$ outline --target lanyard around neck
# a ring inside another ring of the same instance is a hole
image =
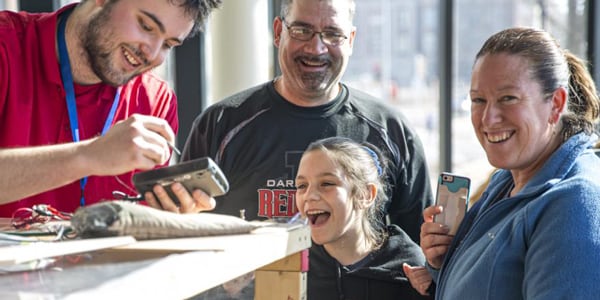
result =
[[[74,86],[68,54],[65,36],[66,22],[72,10],[69,10],[64,12],[59,21],[57,34],[61,76],[66,96],[66,101],[68,112],[71,131],[74,142],[80,142],[80,135],[74,87]],[[118,104],[120,96],[120,88],[118,88],[108,115],[100,135],[104,135],[108,130],[112,124]],[[81,193],[80,202],[81,207],[85,205],[84,193],[84,189],[87,182],[87,177],[85,177],[80,180]]]

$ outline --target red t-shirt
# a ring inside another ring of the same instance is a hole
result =
[[[52,13],[35,14],[0,11],[0,148],[9,148],[67,143],[73,141],[55,45],[57,15],[71,5]],[[123,86],[113,123],[123,120],[135,113],[156,116],[167,120],[176,133],[178,129],[177,104],[175,95],[165,82],[150,73],[146,73],[131,80]],[[117,89],[105,84],[86,86],[75,85],[77,110],[80,126],[80,139],[84,140],[99,135],[109,112]],[[65,186],[14,202],[0,206],[0,217],[10,217],[16,208],[29,207],[35,204],[48,204],[62,211],[73,212],[80,204],[80,182],[76,181]],[[117,176],[124,184],[120,183],[115,176],[90,176],[84,190],[86,205],[105,199],[113,199],[112,192],[118,190],[130,195],[136,194],[131,181],[133,171]]]

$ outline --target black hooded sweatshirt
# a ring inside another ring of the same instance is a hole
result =
[[[406,263],[413,266],[425,264],[425,258],[419,246],[412,241],[405,232],[395,225],[391,225],[387,228],[389,236],[381,248],[371,253],[366,257],[353,265],[343,266],[326,252],[325,248],[321,245],[313,244],[310,249],[307,294],[308,292],[308,300],[376,300],[433,299],[433,297],[420,295],[410,284],[403,271],[402,264]]]

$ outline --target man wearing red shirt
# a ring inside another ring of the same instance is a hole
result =
[[[87,0],[78,4],[68,5],[53,13],[39,14],[0,11],[0,205],[0,217],[10,216],[15,209],[41,203],[51,205],[59,210],[71,212],[80,206],[112,198],[113,190],[135,195],[131,179],[134,171],[148,169],[166,164],[170,156],[168,143],[172,143],[178,127],[176,97],[166,83],[148,72],[163,62],[171,48],[178,46],[188,37],[200,29],[212,9],[220,6],[221,0],[188,1],[124,0],[93,1]],[[194,193],[194,200],[186,192],[180,198],[182,212],[193,206],[203,205],[214,200],[201,193]]]

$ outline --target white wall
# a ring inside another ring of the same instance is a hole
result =
[[[213,12],[207,28],[206,42],[207,48],[206,58],[207,68],[207,99],[210,104],[234,93],[269,80],[273,77],[272,48],[273,43],[272,32],[272,20],[268,20],[268,0],[228,0],[223,2],[223,7]]]
[[[0,0],[0,10],[7,10],[18,11],[18,1],[16,0]]]

